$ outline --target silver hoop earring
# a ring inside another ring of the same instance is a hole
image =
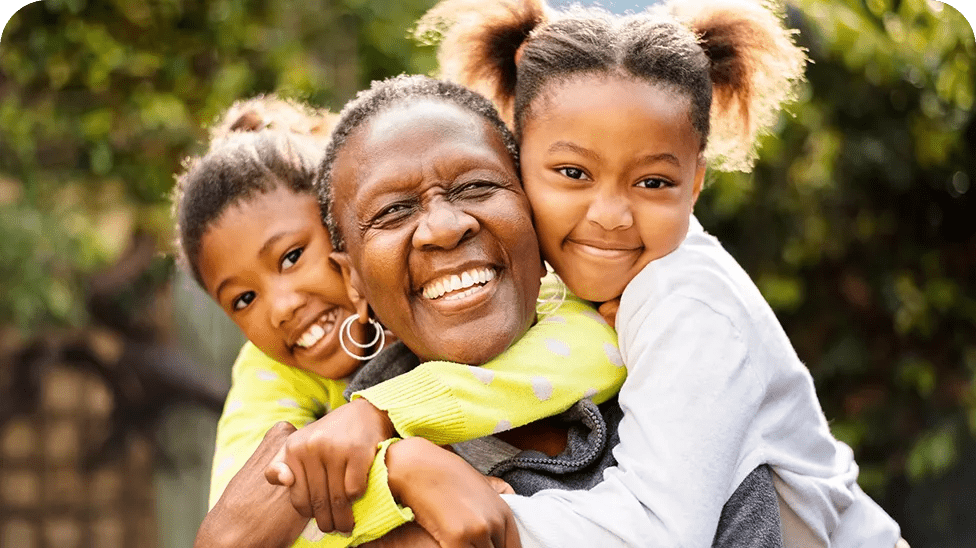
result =
[[[375,357],[381,352],[385,345],[385,334],[382,325],[372,318],[368,319],[369,324],[374,328],[375,332],[373,340],[367,343],[361,343],[355,340],[351,333],[351,324],[361,316],[357,313],[346,318],[340,328],[340,337],[339,341],[342,349],[346,354],[355,359],[361,361],[366,361]],[[347,336],[351,344],[361,349],[365,349],[375,345],[379,341],[379,346],[373,353],[366,356],[362,356],[350,351],[345,342]]]
[[[537,313],[544,319],[554,313],[564,303],[566,296],[566,286],[560,278],[553,272],[548,273],[556,279],[558,287],[546,291],[544,295],[540,293],[537,303]]]

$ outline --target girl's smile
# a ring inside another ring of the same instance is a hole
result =
[[[342,352],[339,344],[340,326],[352,308],[339,269],[328,260],[332,249],[327,231],[321,221],[319,205],[315,196],[308,193],[297,193],[280,186],[273,190],[248,197],[224,211],[203,236],[200,257],[200,272],[206,289],[241,329],[247,338],[266,354],[283,364],[299,367],[328,378],[343,378],[360,364]]]
[[[532,207],[544,257],[578,296],[599,303],[619,297],[627,283],[648,263],[673,251],[685,237],[692,209],[701,188],[705,168],[701,158],[701,141],[690,121],[689,100],[664,88],[621,76],[581,76],[554,86],[536,100],[522,130],[521,162],[524,185]]]

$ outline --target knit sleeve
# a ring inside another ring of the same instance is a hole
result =
[[[267,357],[249,342],[242,349],[233,368],[232,383],[218,427],[211,480],[210,507],[215,505],[228,484],[258,447],[269,429],[280,421],[287,421],[299,429],[346,402],[342,397],[345,381],[327,379],[299,369],[286,366]],[[325,535],[318,531],[312,520],[294,546],[340,547],[353,546],[376,539],[413,518],[412,512],[396,503],[386,481],[385,453],[388,442],[383,443],[371,469],[366,494],[352,505],[356,525],[350,538],[334,534]]]
[[[627,374],[618,350],[616,334],[591,305],[567,293],[565,299],[554,312],[543,317],[504,353],[480,367],[440,361],[427,362],[407,373],[353,394],[353,398],[363,397],[379,409],[387,411],[398,433],[404,437],[420,436],[438,444],[456,443],[499,432],[563,412],[580,399],[590,397],[597,403],[605,401],[617,393]],[[550,293],[562,283],[550,276],[544,283],[543,291]]]

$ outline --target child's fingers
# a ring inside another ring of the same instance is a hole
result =
[[[314,517],[310,501],[309,486],[304,467],[303,467],[300,462],[289,465],[294,475],[294,481],[289,490],[290,502],[297,512],[304,517],[309,518]]]
[[[273,485],[278,485],[288,487],[294,483],[294,475],[291,469],[286,462],[286,447],[283,445],[265,468],[264,473],[266,480]]]
[[[307,485],[307,492],[309,499],[310,510],[317,523],[320,530],[327,533],[335,532],[335,526],[332,513],[332,506],[330,498],[329,482],[324,462],[316,462],[305,468]]]
[[[351,502],[345,488],[345,479],[347,466],[348,462],[341,462],[336,466],[330,467],[327,472],[328,475],[329,497],[326,502],[331,505],[331,513],[335,530],[344,533],[351,533],[354,523],[351,507]]]
[[[350,501],[355,501],[362,497],[365,493],[367,486],[369,472],[372,466],[373,458],[351,458],[346,467],[344,483],[346,491]]]

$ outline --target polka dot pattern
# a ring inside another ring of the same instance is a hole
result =
[[[542,322],[555,323],[566,324],[567,320],[563,316],[557,315],[553,315],[547,317],[542,320]]]
[[[280,406],[297,409],[301,409],[300,405],[294,399],[288,398],[283,398],[276,401]]]
[[[496,425],[492,433],[495,434],[509,430],[512,428],[512,423],[507,420],[500,420]]]
[[[604,343],[603,347],[606,355],[609,361],[618,367],[624,367],[624,361],[617,347],[610,343]]]
[[[243,402],[240,400],[233,400],[228,403],[226,408],[226,412],[235,412],[243,408]]]
[[[609,325],[603,317],[597,311],[587,310],[582,314],[604,325]]]
[[[533,392],[540,401],[546,401],[551,397],[554,389],[552,382],[546,378],[537,376],[532,379],[532,384]]]
[[[257,378],[262,381],[269,382],[277,380],[279,378],[277,374],[271,371],[262,369],[257,371],[256,374]]]
[[[234,463],[234,456],[227,456],[219,462],[217,466],[214,471],[214,475],[218,476],[228,471]]]
[[[318,528],[316,520],[312,518],[302,532],[301,537],[311,542],[316,542],[324,538],[325,534]]]
[[[484,384],[487,385],[491,383],[494,378],[495,374],[492,370],[485,369],[481,367],[469,366],[469,369],[476,378]]]
[[[584,392],[583,397],[586,398],[593,398],[598,392],[596,388],[589,388]]]
[[[550,352],[563,357],[569,357],[571,351],[569,345],[563,341],[549,338],[544,341],[545,346]]]

